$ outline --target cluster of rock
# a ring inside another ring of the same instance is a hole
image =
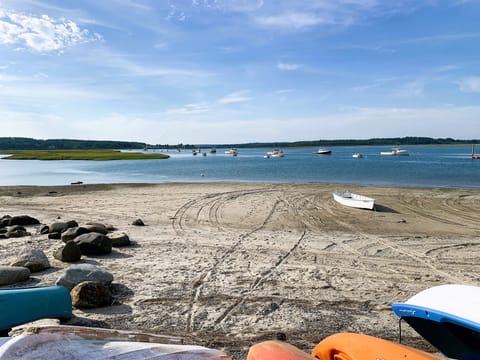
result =
[[[23,226],[40,225],[40,234],[47,234],[49,239],[61,239],[62,243],[53,253],[54,258],[63,262],[75,262],[80,260],[82,255],[102,255],[111,253],[113,247],[127,246],[131,244],[129,237],[126,233],[118,231],[113,227],[101,223],[91,222],[81,226],[74,220],[65,222],[58,222],[41,226],[39,221],[26,215],[13,217],[6,215],[0,218],[0,238],[8,238],[31,235]],[[62,276],[56,281],[56,285],[63,286],[69,289],[72,297],[72,305],[78,308],[93,308],[112,304],[113,298],[109,287],[113,280],[112,274],[98,266],[87,264],[74,264],[67,268]],[[9,285],[28,280],[32,273],[51,268],[47,255],[40,249],[25,249],[20,251],[15,260],[8,266],[0,266],[0,286]],[[131,225],[144,226],[141,220],[137,219]]]

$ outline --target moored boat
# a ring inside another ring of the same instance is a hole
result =
[[[332,151],[327,149],[321,148],[316,151],[312,152],[312,154],[319,155],[329,155],[333,152]]]
[[[408,156],[409,154],[408,150],[397,148],[392,148],[391,151],[384,152],[380,152],[380,155],[387,156]]]
[[[461,359],[480,359],[480,312],[478,311],[480,303],[480,287],[460,284],[449,284],[437,286],[421,291],[403,303],[395,303],[391,305],[395,314],[408,323],[411,327],[444,355],[450,358]]]
[[[264,157],[266,158],[275,157],[284,157],[284,152],[282,150],[278,148],[275,148],[271,151],[267,152]]]
[[[347,191],[342,193],[338,192],[333,192],[333,196],[336,201],[343,205],[356,208],[361,208],[373,210],[374,206],[375,200],[372,198],[361,195],[355,194]]]
[[[351,156],[354,158],[362,158],[364,157],[363,154],[359,153],[355,153]]]
[[[238,154],[238,149],[236,148],[230,148],[230,149],[225,151],[225,154],[235,156],[239,155]]]

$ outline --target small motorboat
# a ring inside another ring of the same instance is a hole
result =
[[[312,152],[312,154],[319,155],[329,155],[333,152],[332,151],[327,149],[321,148],[316,151]]]
[[[266,158],[275,157],[284,157],[284,152],[281,150],[277,148],[275,148],[271,151],[267,152],[264,157]]]
[[[238,149],[236,148],[232,148],[230,149],[225,151],[225,154],[235,156],[239,155],[238,154]]]
[[[408,156],[409,154],[408,150],[397,148],[392,148],[392,150],[390,151],[384,152],[380,152],[380,155],[385,156]]]
[[[359,153],[355,153],[351,156],[354,158],[363,158],[364,156],[363,154]]]
[[[342,193],[338,192],[333,192],[333,196],[336,201],[343,205],[356,208],[373,209],[375,200],[372,198],[352,193],[347,191]]]

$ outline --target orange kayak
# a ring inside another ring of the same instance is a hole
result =
[[[363,334],[349,333],[340,333],[329,336],[322,341],[313,349],[312,355],[318,359],[325,360],[370,360],[375,359],[396,360],[400,359],[407,360],[446,360],[444,358],[407,346]]]
[[[247,360],[317,360],[294,346],[284,342],[276,341],[266,341],[254,345],[250,348],[247,356]]]

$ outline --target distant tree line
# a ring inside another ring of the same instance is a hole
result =
[[[139,142],[111,141],[95,140],[83,140],[61,139],[54,139],[42,140],[29,138],[15,137],[0,137],[0,149],[7,150],[47,150],[86,149],[135,149],[144,148],[146,144]]]
[[[282,142],[260,142],[237,144],[204,144],[200,145],[182,144],[168,145],[170,144],[157,144],[153,145],[141,142],[114,141],[100,140],[49,139],[45,140],[19,137],[0,137],[0,149],[5,150],[44,150],[89,149],[182,149],[205,148],[219,147],[226,148],[234,147],[243,148],[272,147],[315,147],[338,146],[355,146],[366,145],[377,146],[424,145],[463,144],[480,144],[480,139],[461,140],[450,138],[410,137],[355,139],[318,140],[310,141]]]

